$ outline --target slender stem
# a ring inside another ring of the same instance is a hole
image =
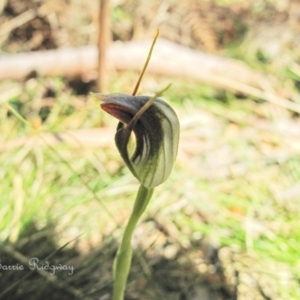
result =
[[[141,185],[140,186],[129,221],[125,229],[121,244],[119,247],[114,263],[114,268],[113,273],[114,277],[113,296],[113,300],[124,300],[124,295],[126,283],[130,268],[132,256],[132,252],[131,241],[134,230],[141,216],[145,210],[150,200],[153,193],[154,188],[149,189]]]

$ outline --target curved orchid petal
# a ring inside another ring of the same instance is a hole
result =
[[[119,120],[115,140],[118,149],[124,161],[134,175],[145,187],[150,188],[154,187],[164,182],[170,174],[176,158],[177,154],[179,138],[179,121],[175,112],[166,102],[161,99],[157,98],[152,105],[140,114],[142,108],[146,106],[152,98],[147,96],[132,96],[124,94],[114,94],[106,95],[96,94],[96,97],[102,101],[101,108]],[[132,130],[136,138],[136,145],[134,153],[130,156],[128,150],[128,144]]]

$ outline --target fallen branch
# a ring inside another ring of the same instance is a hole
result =
[[[114,145],[114,141],[110,138],[115,134],[115,130],[110,128],[100,128],[96,129],[87,129],[77,130],[61,133],[42,133],[42,138],[38,135],[33,135],[31,136],[8,141],[0,146],[0,151],[10,151],[15,148],[22,147],[32,147],[39,146],[48,145],[52,146],[58,143],[63,143],[67,144],[71,147],[83,147],[94,148],[92,147],[101,148],[111,147]]]
[[[205,53],[182,46],[166,40],[160,39],[157,43],[156,49],[148,68],[149,73],[177,77],[197,81],[211,85],[215,87],[241,93],[266,100],[280,106],[300,113],[300,105],[279,96],[272,92],[266,92],[275,90],[275,82],[265,75],[255,71],[244,63],[239,61]],[[40,76],[75,76],[97,71],[97,48],[93,46],[88,47],[64,49],[53,50],[12,55],[4,55],[0,56],[0,80],[9,79],[20,79],[24,78],[33,72],[37,72]],[[125,43],[117,42],[113,44],[108,48],[107,55],[107,68],[121,71],[128,70],[139,70],[145,59],[145,53],[147,53],[149,46],[149,41],[135,41]],[[288,95],[293,95],[289,91]]]
[[[209,83],[213,83],[220,81],[215,79],[220,77],[227,78],[253,86],[260,87],[260,81],[263,80],[262,75],[254,71],[245,64],[241,62],[230,59],[208,54],[185,47],[166,40],[160,39],[157,43],[156,49],[149,67],[150,73],[181,77]],[[78,48],[72,48],[25,53],[13,55],[4,55],[0,56],[0,80],[9,79],[23,79],[31,73],[36,72],[42,76],[73,76],[97,70],[97,47],[91,46]],[[149,41],[135,41],[125,43],[117,42],[111,45],[108,49],[107,58],[109,67],[120,71],[127,70],[140,70],[141,62],[143,62],[149,47]]]

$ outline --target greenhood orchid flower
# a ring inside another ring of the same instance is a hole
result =
[[[143,96],[133,96],[125,94],[108,94],[110,95],[95,94],[96,97],[102,101],[101,108],[108,113],[115,117],[120,121],[117,127],[115,138],[116,145],[124,161],[134,176],[138,179],[141,184],[147,188],[153,188],[164,182],[170,174],[176,158],[177,154],[179,138],[179,121],[175,112],[164,100],[157,98],[157,95],[153,97]],[[136,139],[136,144],[135,151],[130,156],[128,146],[130,137],[133,131]]]
[[[158,30],[151,46],[147,59],[132,95],[122,94],[110,94],[106,95],[98,94],[93,95],[102,101],[101,108],[119,120],[115,137],[116,145],[124,161],[132,173],[140,181],[140,186],[134,204],[133,209],[123,234],[122,240],[117,252],[114,262],[113,273],[114,282],[112,300],[124,300],[125,288],[128,275],[130,270],[132,255],[131,239],[139,220],[146,208],[152,196],[155,187],[164,182],[170,174],[177,155],[179,138],[179,121],[175,112],[166,102],[158,98],[169,86],[156,93],[153,97],[143,96],[135,96],[137,92],[144,73],[150,60],[154,45],[158,37],[159,32]],[[129,142],[133,131],[136,143],[133,155],[129,150]]]

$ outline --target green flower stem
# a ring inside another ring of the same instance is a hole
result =
[[[119,247],[114,263],[114,268],[113,273],[114,277],[113,296],[113,300],[124,300],[124,295],[126,283],[130,268],[132,256],[132,252],[131,241],[134,230],[141,216],[145,210],[150,200],[153,193],[154,188],[147,188],[142,185],[141,184],[134,205],[133,210],[127,225],[125,229],[121,244]]]

